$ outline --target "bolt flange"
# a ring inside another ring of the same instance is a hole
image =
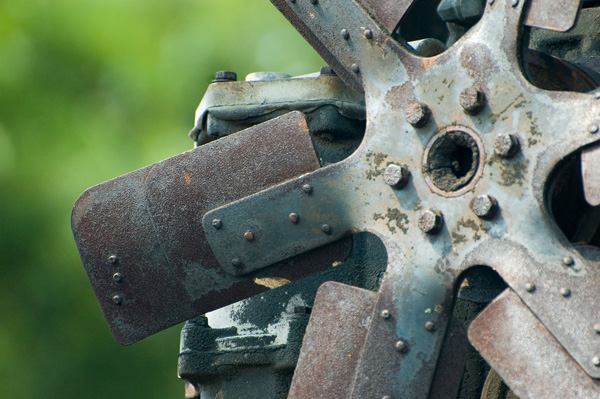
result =
[[[408,108],[406,114],[406,119],[408,123],[415,127],[423,127],[430,120],[431,112],[428,106],[422,103],[414,102]]]
[[[418,222],[418,226],[424,233],[429,234],[437,234],[441,229],[443,225],[443,217],[440,211],[434,210],[426,210],[421,213]]]

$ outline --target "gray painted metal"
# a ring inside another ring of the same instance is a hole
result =
[[[583,149],[581,153],[581,163],[582,177],[585,199],[592,206],[596,206],[600,205],[600,145],[596,145]]]
[[[220,268],[201,230],[202,215],[215,207],[318,168],[318,164],[304,117],[300,112],[290,114],[88,189],[78,200],[73,210],[72,225],[75,238],[81,257],[105,317],[116,340],[124,344],[130,344],[177,323],[267,290],[266,286],[255,283],[252,278],[235,278]],[[254,275],[249,277],[278,277],[290,281],[328,267],[348,255],[351,243],[345,242],[313,253],[290,263],[277,265],[265,275]]]
[[[542,28],[562,32],[566,32],[575,25],[583,0],[564,0],[560,1],[552,0],[530,0],[528,8],[525,14],[525,24],[529,26]]]
[[[549,332],[512,290],[508,289],[496,299],[473,321],[469,329],[469,338],[472,344],[510,387],[513,392],[521,399],[558,398],[600,398],[600,382],[590,378],[576,364]],[[512,334],[505,334],[508,329]]]

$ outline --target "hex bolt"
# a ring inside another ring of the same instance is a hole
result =
[[[394,188],[399,189],[403,188],[407,184],[410,177],[410,172],[406,165],[401,165],[391,164],[386,167],[384,174],[384,179],[385,183]]]
[[[340,32],[343,39],[348,40],[350,36],[350,35],[347,29],[343,28]]]
[[[220,229],[222,227],[222,223],[221,219],[215,218],[217,219],[213,219],[211,223],[214,228],[216,229]]]
[[[254,233],[251,231],[249,230],[244,233],[244,237],[247,241],[251,242],[255,240]]]
[[[117,263],[118,262],[118,258],[117,255],[113,255],[115,254],[111,255],[108,258],[109,263],[113,264],[113,265]]]
[[[304,184],[302,187],[302,191],[306,194],[311,194],[313,191],[313,187],[309,184]]]
[[[383,310],[382,310],[380,314],[383,319],[389,319],[391,316],[391,314],[389,310],[385,309]]]
[[[600,367],[600,356],[594,356],[592,359],[592,364],[597,367]]]
[[[327,224],[323,224],[321,227],[322,232],[328,235],[330,235],[332,230],[331,226]]]
[[[518,151],[520,146],[518,138],[514,134],[506,133],[504,134],[500,134],[496,137],[494,147],[495,153],[501,157],[506,158],[510,158],[514,156]]]
[[[118,273],[114,273],[112,277],[113,281],[117,283],[121,283],[123,278],[122,274],[117,272]]]
[[[531,283],[527,283],[525,286],[526,291],[531,293],[531,292],[535,291],[536,287],[535,284]]]
[[[470,206],[472,210],[479,218],[486,219],[490,219],[494,217],[497,212],[498,206],[497,200],[493,197],[488,195],[483,195],[476,197],[470,202]]]
[[[363,31],[363,35],[365,39],[372,39],[373,35],[372,31],[370,29],[366,29]]]
[[[294,224],[297,224],[299,221],[299,215],[296,213],[290,213],[288,217],[290,222]]]
[[[122,297],[119,295],[114,295],[112,298],[113,302],[117,305],[123,304],[122,303]]]
[[[215,78],[212,82],[226,82],[235,81],[237,80],[237,76],[236,72],[230,71],[218,71],[215,76]]]
[[[593,124],[588,127],[588,132],[592,134],[593,134],[597,133],[600,129],[598,125],[597,124]]]
[[[560,294],[564,297],[569,297],[571,294],[571,290],[568,288],[564,287],[560,289]]]
[[[460,98],[459,100],[460,104],[466,113],[473,115],[478,113],[485,106],[486,102],[486,97],[484,92],[479,87],[475,86],[471,86],[464,89],[460,94]]]
[[[241,260],[238,258],[233,258],[231,261],[231,265],[235,268],[238,269],[243,267]]]
[[[355,63],[351,65],[351,68],[354,73],[358,73],[360,72],[360,68],[358,64]]]
[[[418,222],[418,226],[424,233],[429,234],[437,234],[441,229],[443,225],[443,217],[440,211],[434,210],[426,210],[421,213]]]
[[[395,344],[395,348],[397,352],[402,353],[406,353],[408,350],[409,349],[407,344],[404,340],[400,339]]]
[[[572,266],[574,263],[574,259],[570,256],[567,256],[563,257],[562,261],[565,266]]]
[[[437,330],[437,328],[434,322],[432,321],[427,321],[424,326],[425,330],[429,332],[433,332]]]
[[[428,122],[430,118],[431,112],[428,106],[424,104],[416,102],[413,102],[408,108],[406,114],[406,119],[408,123],[417,128],[422,127]]]

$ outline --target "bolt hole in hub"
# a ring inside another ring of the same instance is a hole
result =
[[[480,138],[470,129],[463,126],[450,126],[442,130],[431,140],[426,149],[423,161],[423,169],[427,182],[432,190],[440,195],[452,197],[461,195],[470,190],[474,185],[481,174],[484,160],[484,154]]]

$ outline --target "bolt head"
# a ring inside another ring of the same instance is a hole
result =
[[[291,223],[296,224],[299,222],[299,215],[296,213],[290,213],[288,218]]]
[[[117,305],[121,305],[122,303],[122,297],[119,295],[114,295],[112,298],[113,302]]]
[[[565,256],[562,260],[563,264],[566,266],[572,266],[574,263],[574,259],[570,256]]]
[[[443,217],[440,211],[434,210],[426,210],[421,213],[418,222],[418,226],[424,233],[429,234],[437,234],[441,229],[443,225]]]
[[[302,187],[302,191],[306,194],[311,194],[313,191],[313,187],[309,184],[304,184]]]
[[[461,93],[459,102],[462,107],[466,113],[471,114],[475,114],[479,112],[485,106],[486,102],[486,98],[484,93],[479,87],[475,86],[471,86],[464,89]]]
[[[389,319],[391,316],[391,312],[389,310],[385,309],[383,310],[382,310],[380,314],[383,319]]]
[[[595,332],[598,334],[600,334],[600,323],[596,323],[598,324],[595,324],[593,328],[594,328]]]
[[[593,134],[597,133],[600,129],[598,125],[597,124],[593,124],[588,127],[588,132],[592,134]]]
[[[363,32],[363,34],[364,38],[368,39],[372,39],[373,35],[371,30],[369,29],[365,29]]]
[[[409,349],[407,343],[403,340],[398,340],[395,344],[395,349],[400,353],[406,353],[408,350]]]
[[[597,367],[600,367],[600,356],[594,356],[592,359],[592,364]]]
[[[235,72],[229,71],[218,71],[215,76],[215,78],[213,82],[219,82],[236,81],[237,79],[237,75]]]
[[[247,241],[251,242],[254,241],[255,237],[253,232],[251,231],[247,231],[244,233],[244,237]]]
[[[120,273],[114,273],[112,277],[113,281],[117,283],[121,283],[123,278],[122,274]]]
[[[415,102],[408,107],[406,114],[406,119],[408,123],[415,127],[423,127],[429,121],[431,113],[430,109],[427,105]]]
[[[343,39],[348,40],[350,36],[350,35],[347,29],[345,29],[345,28],[341,30],[340,33]]]
[[[535,291],[536,288],[535,284],[531,283],[527,283],[525,286],[525,288],[527,292],[531,292]]]
[[[427,321],[424,326],[425,330],[429,332],[433,332],[437,330],[437,328],[434,322],[432,321]]]
[[[241,260],[238,258],[233,258],[231,261],[232,266],[235,268],[241,268],[243,266]]]
[[[518,138],[514,134],[504,133],[505,134],[500,134],[496,137],[494,147],[495,153],[501,157],[506,158],[510,158],[514,156],[518,151],[520,146]]]
[[[497,201],[494,197],[487,195],[482,195],[475,198],[471,201],[470,206],[473,212],[479,217],[483,219],[490,219],[494,217],[497,211],[498,207]]]
[[[568,288],[564,287],[560,289],[560,294],[564,297],[569,297],[571,294],[571,290]]]
[[[115,264],[118,262],[118,257],[115,255],[110,255],[108,258],[109,263],[114,265]]]
[[[321,227],[322,232],[328,235],[330,235],[332,231],[332,230],[331,226],[327,224],[323,224]]]
[[[213,219],[211,223],[214,228],[216,229],[220,229],[222,227],[222,223],[221,219]]]
[[[385,183],[392,187],[396,189],[401,189],[407,184],[410,177],[410,172],[406,165],[399,165],[391,164],[386,167],[384,174],[384,179]]]
[[[320,75],[331,75],[335,76],[336,74],[330,66],[324,66],[320,68]]]
[[[360,72],[360,68],[358,64],[355,63],[351,65],[351,68],[354,73],[358,73]]]

